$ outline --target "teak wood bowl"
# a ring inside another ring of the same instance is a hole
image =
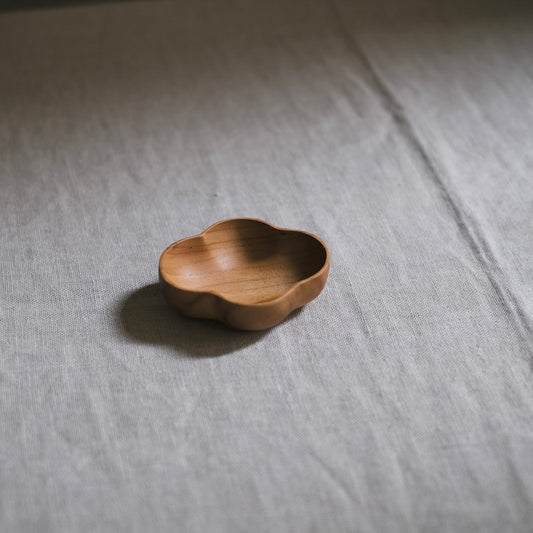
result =
[[[281,322],[289,313],[313,300],[323,290],[329,271],[329,255],[326,245],[317,237],[309,233],[276,227],[261,220],[246,218],[236,218],[215,223],[200,234],[173,243],[162,254],[159,263],[159,277],[165,299],[182,313],[191,317],[215,319],[237,329],[250,330],[260,330],[269,328]]]

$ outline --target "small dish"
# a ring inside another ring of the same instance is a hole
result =
[[[249,218],[237,218],[222,221],[214,224],[198,235],[180,240],[170,245],[162,254],[159,263],[159,277],[165,299],[182,313],[190,317],[215,319],[235,329],[250,330],[260,330],[269,328],[279,323],[292,311],[303,306],[318,296],[326,282],[329,270],[329,253],[325,244],[315,235],[300,231],[279,228],[261,220]]]

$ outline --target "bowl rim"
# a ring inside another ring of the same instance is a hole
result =
[[[200,233],[176,241],[167,246],[161,255],[158,263],[159,273],[163,280],[170,286],[182,291],[193,294],[209,294],[230,304],[249,307],[265,307],[274,305],[285,299],[300,286],[322,276],[324,272],[329,271],[330,256],[328,248],[322,239],[316,235],[310,232],[277,226],[259,218],[247,217],[236,217],[219,221],[212,224]],[[310,276],[296,282],[285,292],[276,298],[267,301],[246,303],[230,299],[213,290],[193,290],[184,288],[168,280],[163,273],[161,266],[164,257],[169,249],[183,242],[193,238],[202,237],[218,225],[229,222],[242,220],[258,222],[271,227],[278,231],[284,231],[300,233],[309,236],[319,242],[325,252],[325,258],[322,267],[316,272]]]

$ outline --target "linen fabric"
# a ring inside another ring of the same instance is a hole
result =
[[[352,1],[204,1],[107,3],[0,13],[0,531],[5,532],[467,532],[530,532],[533,524],[533,63],[533,14],[527,6],[505,2]],[[183,318],[165,306],[157,285],[157,259],[168,243],[200,232],[218,220],[242,216],[262,218],[276,225],[316,233],[329,245],[332,271],[319,298],[273,329],[255,333],[236,332],[216,324]]]

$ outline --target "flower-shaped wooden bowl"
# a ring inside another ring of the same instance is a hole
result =
[[[309,233],[279,228],[261,220],[245,218],[238,218],[217,222],[200,234],[173,243],[162,253],[159,264],[159,278],[166,301],[184,314],[191,317],[215,319],[237,329],[250,330],[267,329],[281,322],[289,313],[314,299],[324,287],[329,272],[329,253],[324,243],[317,237]]]

